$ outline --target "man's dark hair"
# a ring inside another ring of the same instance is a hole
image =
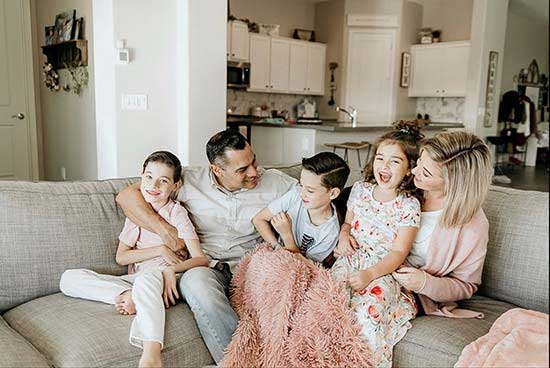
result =
[[[147,166],[149,162],[159,162],[164,164],[173,169],[173,181],[176,183],[181,180],[182,168],[180,161],[175,155],[170,152],[166,151],[156,151],[147,157],[143,164],[143,171],[144,173]]]
[[[336,188],[343,189],[350,173],[350,169],[347,163],[339,156],[331,152],[321,152],[309,158],[304,158],[302,161],[302,167],[309,171],[322,176],[321,182],[324,187],[328,189]]]
[[[225,164],[225,152],[229,150],[242,150],[246,148],[247,140],[238,131],[232,130],[225,130],[216,134],[210,138],[206,146],[206,152],[208,159],[211,164],[214,164],[221,159]]]

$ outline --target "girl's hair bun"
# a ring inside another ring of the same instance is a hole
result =
[[[420,133],[423,126],[422,122],[418,120],[409,120],[411,121],[400,120],[393,124],[395,131],[410,135],[417,140],[421,140],[424,138],[424,134]]]

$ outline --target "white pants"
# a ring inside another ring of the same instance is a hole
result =
[[[161,270],[157,268],[152,268],[141,271],[137,274],[117,276],[99,274],[93,271],[85,269],[74,269],[65,271],[61,277],[60,286],[61,291],[67,296],[102,302],[115,305],[115,297],[128,290],[132,290],[132,298],[136,308],[136,315],[132,323],[129,339],[131,345],[143,348],[143,341],[150,341],[159,342],[163,348],[165,320],[165,308],[162,297],[163,289],[163,276]]]

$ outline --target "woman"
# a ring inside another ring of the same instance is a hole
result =
[[[489,223],[481,207],[486,197],[491,180],[492,170],[490,151],[483,141],[473,134],[464,132],[440,133],[423,143],[417,165],[412,171],[415,185],[424,192],[424,200],[422,205],[421,226],[407,260],[411,267],[403,267],[393,274],[396,280],[407,289],[417,293],[425,314],[461,318],[482,317],[481,313],[457,309],[456,301],[468,299],[476,292],[481,280],[483,265],[487,248]]]

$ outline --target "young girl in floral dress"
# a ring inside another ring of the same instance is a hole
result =
[[[417,312],[416,304],[411,293],[404,290],[391,275],[405,260],[411,248],[419,227],[421,208],[414,185],[411,171],[418,157],[419,142],[423,137],[417,122],[398,122],[394,130],[382,136],[377,143],[375,154],[367,166],[365,172],[365,180],[355,183],[350,193],[345,221],[341,229],[338,247],[336,251],[338,258],[332,268],[332,274],[336,279],[347,282],[351,293],[351,306],[362,328],[362,334],[372,353],[372,362],[375,367],[391,367],[393,348],[411,326],[409,321],[414,318]]]

